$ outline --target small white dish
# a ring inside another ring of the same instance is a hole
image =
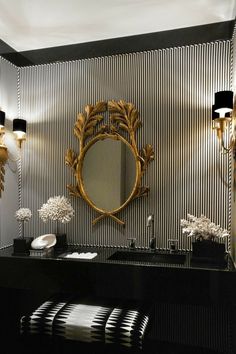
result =
[[[38,249],[38,250],[52,247],[57,243],[55,234],[46,234],[38,237],[32,241],[31,246],[32,249]]]
[[[97,254],[95,251],[94,253],[88,252],[82,253],[75,252],[68,254],[63,257],[68,258],[85,259],[92,259],[96,257],[97,255]]]

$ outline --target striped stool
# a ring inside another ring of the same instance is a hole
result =
[[[149,321],[149,311],[142,306],[131,308],[127,306],[111,306],[83,304],[77,299],[66,301],[58,301],[58,299],[53,299],[45,302],[29,315],[21,317],[21,335],[36,335],[58,337],[70,340],[90,343],[97,342],[105,344],[115,344],[120,346],[142,348],[144,338]]]

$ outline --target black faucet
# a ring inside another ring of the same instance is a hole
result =
[[[154,250],[156,250],[156,237],[154,237],[150,239],[149,245],[149,249]]]
[[[136,238],[128,238],[128,240],[130,240],[129,244],[129,248],[133,250],[136,248],[135,244]]]
[[[179,241],[177,240],[179,239],[168,239],[169,247],[170,254],[171,253],[173,253],[177,251],[178,250],[177,245]]]

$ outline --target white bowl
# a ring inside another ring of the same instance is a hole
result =
[[[38,237],[32,241],[31,246],[32,249],[41,249],[53,247],[56,243],[56,238],[55,234],[46,234]]]

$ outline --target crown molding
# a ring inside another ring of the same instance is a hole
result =
[[[61,46],[34,50],[18,52],[0,39],[0,55],[13,64],[19,67],[69,61],[74,60],[98,57],[146,51],[204,43],[213,42],[219,40],[229,40],[232,38],[235,21],[222,22],[173,30],[118,38],[104,40],[77,44]]]

